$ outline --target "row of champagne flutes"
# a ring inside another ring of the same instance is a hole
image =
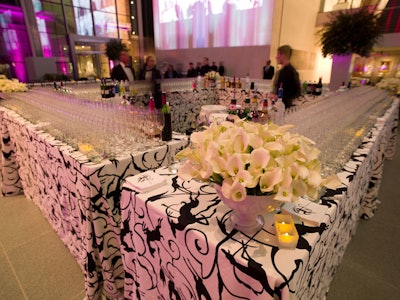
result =
[[[48,88],[35,88],[29,92],[29,97],[24,94],[15,94],[9,102],[10,106],[33,123],[41,123],[43,129],[58,139],[72,146],[77,149],[84,145],[83,150],[87,150],[91,160],[98,161],[105,157],[110,158],[129,154],[136,151],[142,151],[160,145],[160,140],[155,137],[161,133],[163,123],[160,117],[161,113],[157,111],[150,112],[147,107],[131,105],[127,102],[121,102],[115,99],[98,101],[79,98],[67,93],[57,93]]]
[[[285,116],[285,123],[296,125],[294,130],[308,137],[316,142],[316,146],[321,150],[320,158],[322,162],[322,171],[323,175],[330,175],[338,172],[350,158],[352,154],[360,144],[363,138],[370,130],[376,122],[376,118],[380,116],[388,106],[390,104],[390,100],[385,92],[379,90],[371,87],[365,87],[358,89],[353,89],[347,92],[335,94],[325,100],[318,101],[318,105],[311,104],[302,106],[294,113],[287,113]]]

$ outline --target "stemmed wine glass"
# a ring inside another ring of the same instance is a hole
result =
[[[162,111],[163,110],[156,110],[154,120],[153,118],[154,133],[154,137],[159,136],[159,138],[157,142],[155,142],[159,145],[162,145],[162,133],[164,126],[164,115]]]

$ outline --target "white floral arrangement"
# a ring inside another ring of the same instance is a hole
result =
[[[207,73],[206,73],[204,77],[212,80],[216,81],[220,79],[220,74],[216,71],[211,71]]]
[[[400,78],[396,78],[392,77],[390,78],[386,78],[382,79],[379,83],[376,84],[376,87],[386,90],[394,94],[396,94],[400,92]]]
[[[0,75],[0,92],[25,92],[27,91],[27,87],[26,84],[20,82],[16,79],[11,79],[13,80],[8,79],[5,75]]]
[[[260,124],[235,118],[233,122],[225,121],[219,124],[215,122],[210,124],[204,131],[191,133],[191,145],[178,153],[177,158],[187,160],[179,167],[178,176],[184,180],[194,179],[211,182],[220,185],[223,196],[235,201],[243,201],[247,195],[274,195],[274,200],[285,202],[295,202],[301,197],[306,195],[312,199],[317,199],[319,189],[323,186],[336,189],[341,183],[336,175],[323,179],[321,175],[321,163],[318,159],[320,152],[313,141],[299,134],[288,132],[292,125],[279,126],[275,124]]]

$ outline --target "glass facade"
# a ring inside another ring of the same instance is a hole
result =
[[[10,3],[13,1],[8,1],[9,4],[0,4],[0,64],[7,67],[2,69],[6,69],[6,76],[18,78],[23,80],[26,79],[27,75],[24,65],[24,57],[32,55],[23,14],[21,9],[17,4],[19,3]]]
[[[24,58],[33,56],[54,59],[58,76],[62,74],[64,78],[77,79],[81,78],[109,76],[109,63],[104,51],[106,42],[111,39],[122,39],[129,47],[132,53],[138,53],[137,40],[137,31],[132,35],[132,21],[138,16],[131,16],[131,6],[134,1],[118,0],[30,0],[22,2],[9,0],[0,2],[0,64],[9,66],[8,76],[17,78],[23,82],[39,80],[36,78],[29,78]],[[37,30],[31,29],[35,26]],[[134,50],[132,45],[136,45]]]

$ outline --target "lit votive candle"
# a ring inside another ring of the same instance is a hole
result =
[[[287,232],[286,233],[282,233],[278,234],[278,238],[279,246],[286,248],[295,248],[297,244],[298,239],[298,235]]]
[[[281,233],[287,233],[291,231],[292,229],[293,228],[291,223],[288,223],[283,221],[281,222],[277,222],[278,228],[278,229],[280,232]]]
[[[274,216],[275,220],[275,225],[277,240],[278,244],[280,248],[294,248],[297,246],[298,238],[299,238],[293,219],[290,215],[277,214]]]

